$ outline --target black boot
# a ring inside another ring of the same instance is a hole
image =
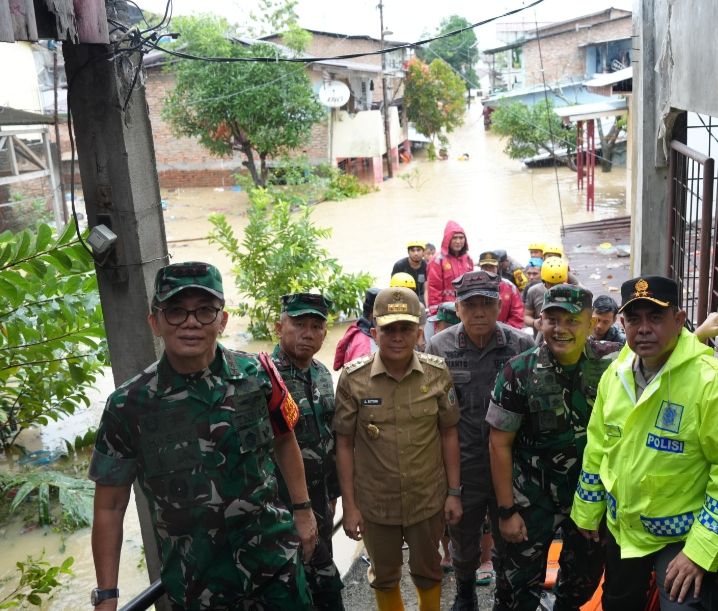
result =
[[[450,611],[478,611],[478,600],[474,578],[469,580],[457,580],[457,594],[452,607]]]

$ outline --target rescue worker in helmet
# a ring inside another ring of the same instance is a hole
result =
[[[541,321],[540,314],[545,294],[548,289],[558,284],[567,283],[568,275],[568,265],[565,259],[558,257],[549,257],[543,262],[540,272],[541,282],[535,284],[528,289],[524,301],[524,322],[526,327],[532,327],[537,344],[541,342],[540,325]]]
[[[415,285],[413,289],[419,298],[421,303],[425,305],[425,286],[427,275],[427,264],[424,259],[425,243],[419,240],[414,240],[407,243],[407,250],[408,256],[397,261],[394,265],[391,273],[392,277],[398,273],[404,273],[409,275],[413,278]]]
[[[400,272],[393,275],[390,281],[390,287],[392,288],[401,287],[416,291],[416,284],[413,277],[409,273]],[[424,328],[427,322],[427,316],[426,309],[422,307],[422,312],[420,317],[421,333],[416,348],[421,351],[424,351],[425,345]]]

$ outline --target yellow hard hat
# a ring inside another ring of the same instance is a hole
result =
[[[562,257],[548,257],[543,263],[541,270],[541,280],[553,284],[557,284],[566,283],[568,279],[568,264]]]
[[[426,243],[422,241],[418,240],[413,240],[415,241],[409,241],[407,244],[407,250],[412,248],[414,247],[418,247],[424,250],[425,250],[426,246]]]
[[[562,245],[558,243],[545,243],[543,246],[543,254],[545,257],[548,253],[560,256],[564,256],[564,251]]]
[[[544,250],[544,243],[542,242],[532,242],[528,244],[528,249],[529,251],[538,250],[542,252],[543,254]]]
[[[416,282],[414,278],[409,274],[405,272],[398,272],[391,277],[390,283],[390,287],[403,287],[411,289],[416,289]]]

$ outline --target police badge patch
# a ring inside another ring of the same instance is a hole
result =
[[[452,386],[449,390],[447,395],[448,401],[450,406],[453,407],[455,406],[457,402],[457,398],[455,390]]]
[[[663,401],[659,410],[655,425],[658,429],[670,432],[677,433],[680,431],[680,427],[684,406],[672,403],[668,401]]]

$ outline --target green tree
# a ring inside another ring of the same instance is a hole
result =
[[[492,130],[507,139],[504,151],[513,159],[521,159],[536,155],[543,151],[555,159],[565,161],[566,155],[560,156],[555,154],[554,149],[565,149],[570,153],[575,147],[575,136],[569,127],[567,128],[553,110],[553,104],[543,101],[531,106],[525,105],[518,102],[500,106],[491,114]]]
[[[469,29],[458,34],[437,40],[430,43],[418,53],[422,60],[429,62],[437,58],[443,59],[462,77],[466,84],[467,89],[470,87],[479,88],[478,78],[474,68],[479,58],[477,38],[473,29]],[[452,15],[442,20],[436,35],[441,35],[470,26],[470,22],[458,15]]]
[[[436,139],[443,145],[448,141],[446,135],[462,124],[465,110],[465,89],[462,80],[444,60],[437,59],[427,64],[415,58],[408,62],[406,74],[404,95],[409,121],[414,123],[417,131],[431,139],[430,152],[435,149]]]
[[[244,162],[256,186],[265,186],[268,173],[267,160],[302,146],[309,140],[312,126],[324,116],[324,111],[317,100],[303,65],[284,62],[209,62],[193,60],[180,60],[167,68],[175,74],[177,84],[165,99],[162,114],[176,135],[198,138],[201,145],[216,155],[227,156],[237,149],[246,157]],[[173,20],[173,25],[179,33],[183,52],[195,55],[235,58],[248,57],[262,57],[277,58],[280,51],[278,47],[264,42],[246,46],[230,39],[228,23],[224,19],[211,16],[183,17]]]
[[[295,214],[289,202],[275,198],[268,190],[254,188],[250,193],[249,221],[241,244],[223,215],[211,215],[210,220],[214,227],[209,237],[211,243],[217,244],[231,258],[235,283],[241,296],[247,301],[238,308],[238,314],[250,316],[249,332],[256,339],[269,339],[272,335],[274,322],[279,319],[282,294],[317,289],[335,302],[331,313],[334,317],[340,312],[350,315],[359,313],[361,300],[366,289],[370,287],[373,279],[366,273],[351,274],[344,272],[341,266],[319,242],[330,237],[331,229],[315,227],[311,219],[311,209],[303,204]]]
[[[25,230],[17,234],[7,231],[0,235],[0,365],[0,445],[10,446],[21,430],[30,426],[44,425],[73,413],[79,404],[89,405],[86,389],[94,383],[107,357],[103,341],[105,334],[95,272],[92,259],[76,238],[74,224],[69,224],[60,236],[54,236],[50,226],[40,224],[36,231]]]

